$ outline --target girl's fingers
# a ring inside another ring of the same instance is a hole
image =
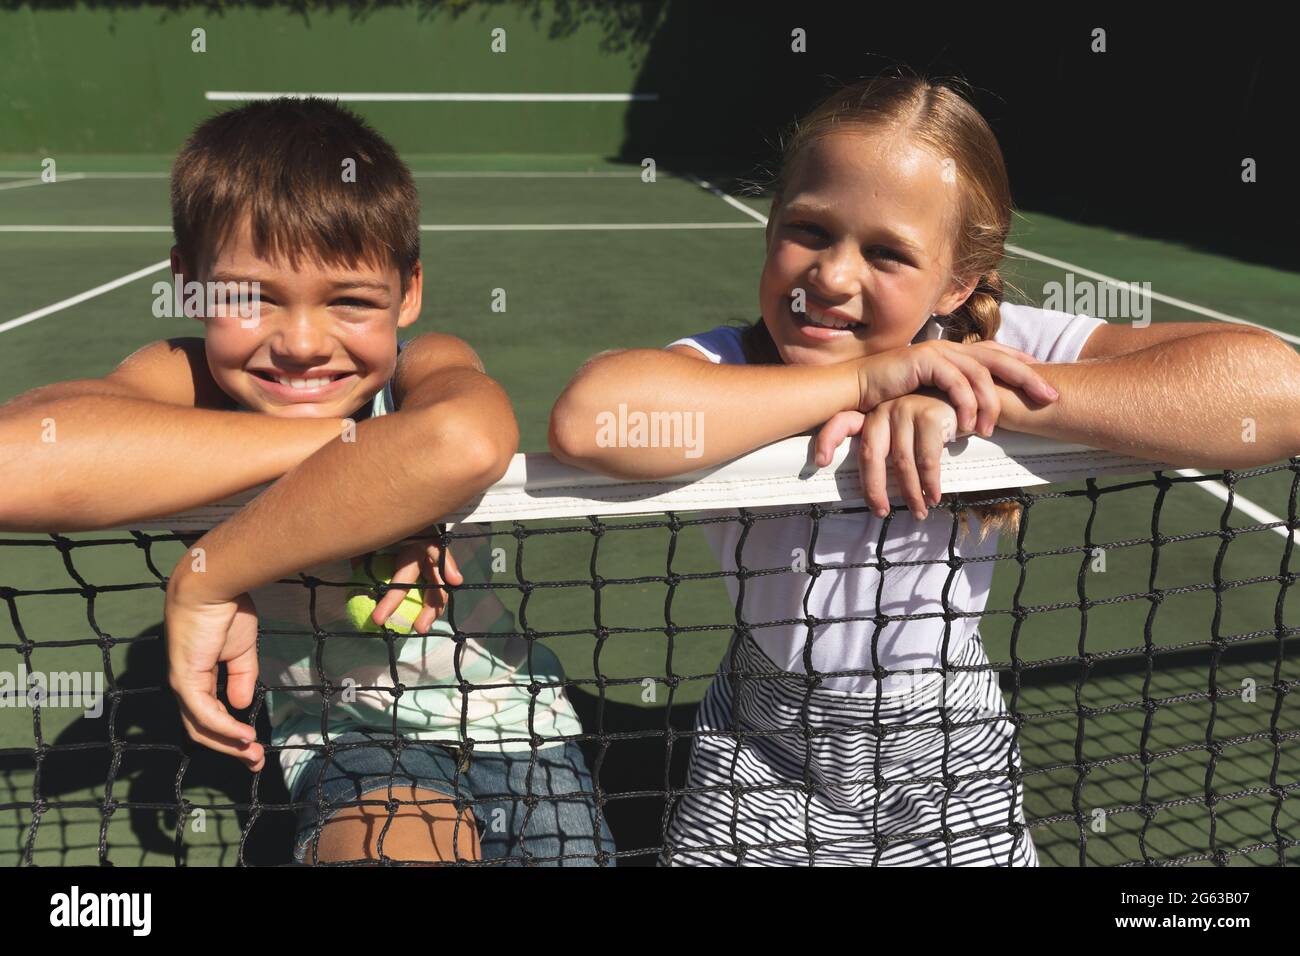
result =
[[[928,512],[915,461],[915,427],[912,418],[903,411],[891,416],[890,452],[889,461],[893,468],[900,494],[916,520],[924,520]]]
[[[1016,348],[991,340],[986,340],[969,344],[966,348],[985,349],[1001,352],[1010,355],[1027,364],[1035,364],[1040,361],[1035,356]]]
[[[1040,403],[1049,404],[1059,399],[1059,393],[1030,364],[1043,364],[1032,356],[1019,357],[1025,353],[1008,354],[996,349],[970,348],[964,354],[976,359],[991,373],[1006,384],[1020,389]]]
[[[966,373],[961,367],[945,358],[940,358],[929,366],[922,384],[937,388],[946,394],[947,399],[957,412],[959,426],[962,431],[969,433],[974,431],[977,424],[979,408],[977,398]]]
[[[883,411],[874,410],[866,416],[862,430],[859,452],[859,469],[865,503],[877,517],[884,518],[889,512],[889,503],[887,489],[887,457],[890,451],[890,427],[888,417]]]
[[[977,411],[975,427],[967,430],[986,438],[990,437],[1000,416],[1001,404],[992,375],[987,367],[970,356],[958,356],[953,359],[967,376],[976,397]],[[1007,361],[1015,362],[1014,358]]]
[[[942,452],[953,426],[949,415],[927,416],[919,417],[915,426],[914,445],[916,465],[926,502],[932,506],[937,505],[942,498],[941,481]]]
[[[865,417],[860,411],[842,411],[833,416],[818,430],[814,445],[814,462],[819,467],[826,467],[832,462],[835,451],[845,439],[860,432]]]

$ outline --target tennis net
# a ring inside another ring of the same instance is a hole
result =
[[[459,804],[475,815],[481,839],[503,826],[511,836],[473,865],[550,862],[901,863],[1024,862],[1030,845],[1043,865],[1280,865],[1300,860],[1298,662],[1300,617],[1293,591],[1300,459],[1242,471],[1194,472],[1005,433],[953,444],[943,462],[944,501],[918,526],[898,502],[883,522],[864,509],[847,446],[826,469],[810,465],[807,438],[789,439],[715,470],[665,482],[622,482],[577,472],[541,455],[519,455],[505,478],[441,531],[452,554],[482,557],[451,596],[446,632],[429,639],[449,661],[441,678],[409,667],[404,634],[345,631],[314,616],[296,633],[262,623],[263,675],[249,719],[269,745],[272,701],[295,701],[313,732],[278,740],[258,775],[185,740],[168,687],[159,621],[166,576],[192,539],[255,495],[110,533],[0,536],[0,830],[0,857],[12,864],[289,864],[306,807],[377,806],[391,818],[400,804],[385,789],[342,800],[314,785],[287,790],[281,766],[315,777],[355,748],[378,750],[392,787],[413,748],[450,754]],[[492,760],[483,711],[501,712],[503,695],[527,712],[506,731],[519,774],[492,787],[460,785]],[[516,831],[542,825],[562,801],[582,808],[600,835],[590,844],[527,844]],[[440,730],[417,738],[396,714],[424,690],[451,702]],[[376,703],[367,739],[341,738],[333,717],[348,716],[348,677],[355,692]],[[283,583],[314,609],[357,583],[304,576]],[[579,748],[591,775],[547,790],[559,744]],[[997,505],[1020,516],[993,547],[978,546],[979,513]],[[493,640],[510,642],[517,668],[475,671],[476,649]],[[294,639],[308,665],[279,673],[264,655]],[[934,659],[907,655],[903,634],[934,634]],[[983,611],[969,609],[986,571],[992,577]],[[929,604],[906,599],[918,581],[935,592]],[[554,718],[561,690],[577,721]],[[890,555],[896,539],[925,546]],[[305,859],[318,861],[315,823]]]

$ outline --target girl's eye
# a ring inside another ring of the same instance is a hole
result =
[[[868,258],[880,260],[885,260],[900,263],[906,263],[906,258],[894,250],[887,247],[879,246],[872,246],[867,251]]]

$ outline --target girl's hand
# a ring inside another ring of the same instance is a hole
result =
[[[963,432],[989,437],[1000,414],[1001,404],[993,381],[994,375],[1008,386],[1021,389],[1032,399],[1042,404],[1053,403],[1060,395],[1027,363],[1038,363],[1037,359],[1026,353],[992,341],[965,344],[938,340],[934,340],[880,353],[858,361],[859,399],[858,411],[867,413],[884,402],[900,398],[924,387],[932,387],[944,392],[955,411],[960,428]]]
[[[440,571],[440,560],[443,549],[434,529],[427,529],[428,537],[406,543],[396,552],[391,586],[403,584],[412,585],[422,578],[427,584],[422,590],[424,607],[414,622],[413,633],[425,633],[446,609],[447,594],[443,589],[444,585],[459,586],[464,580],[450,549],[446,548],[445,561]],[[384,625],[406,597],[409,587],[390,587],[378,602],[371,616],[371,621],[377,625]]]
[[[815,461],[820,468],[829,465],[835,450],[848,436],[861,435],[858,450],[859,470],[865,504],[880,518],[888,515],[890,508],[886,487],[887,465],[892,467],[900,494],[917,520],[924,520],[928,513],[928,505],[938,504],[941,498],[940,461],[944,445],[958,437],[965,437],[971,431],[959,429],[957,412],[947,400],[926,395],[908,395],[878,405],[869,412],[847,411],[836,414],[818,431],[815,443]]]

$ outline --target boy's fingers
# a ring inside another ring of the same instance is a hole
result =
[[[251,706],[254,697],[258,672],[258,660],[255,645],[227,663],[227,696],[232,706],[241,709]]]
[[[420,559],[420,552],[413,549],[409,552],[404,550],[397,558],[394,572],[389,582],[389,586],[378,599],[371,617],[372,622],[378,625],[384,624],[404,601],[409,588],[400,585],[412,585],[419,579],[421,570]]]
[[[439,567],[440,555],[445,551],[445,561],[442,566],[442,576],[439,581],[453,585],[459,585],[463,583],[463,576],[454,557],[454,553],[449,547],[444,549],[437,546],[431,546],[429,550],[431,555],[431,560],[435,567]]]
[[[192,723],[195,731],[214,738],[228,738],[231,742],[242,741],[252,742],[256,737],[252,727],[239,721],[229,713],[210,688],[215,675],[205,679],[200,675],[194,675],[194,679],[174,678],[172,684],[177,696],[184,716]],[[196,740],[200,739],[192,733]]]
[[[265,761],[265,748],[256,741],[245,743],[236,739],[212,733],[196,722],[186,710],[182,707],[182,722],[189,737],[197,743],[209,749],[237,758],[247,766],[250,771],[257,772],[263,768]]]

